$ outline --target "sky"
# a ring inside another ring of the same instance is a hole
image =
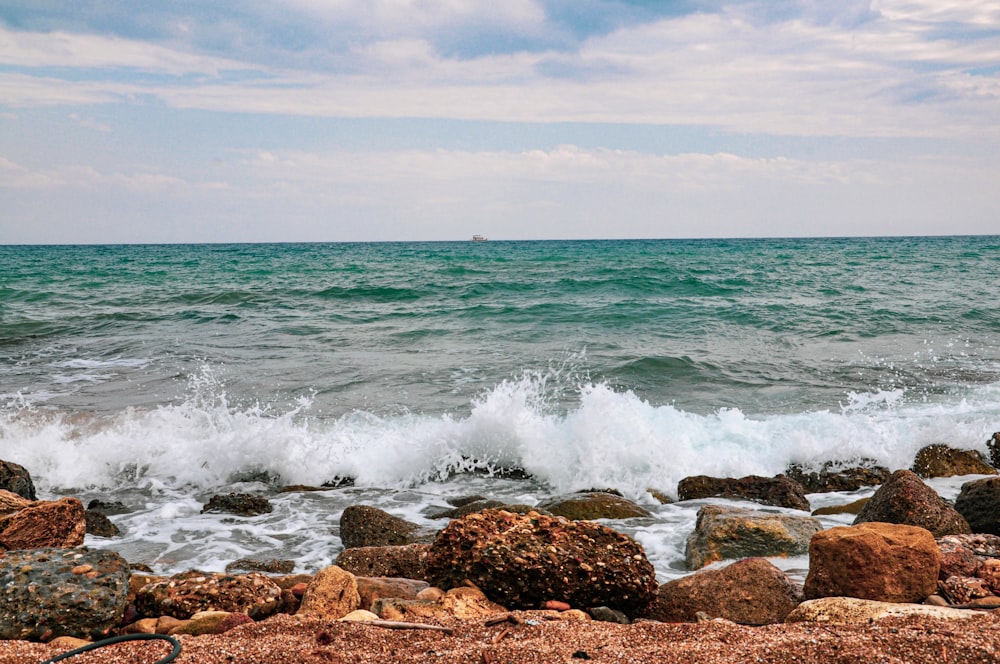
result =
[[[88,0],[0,0],[0,244],[465,240],[478,233],[493,239],[626,238],[1000,234],[1000,0],[279,0]]]

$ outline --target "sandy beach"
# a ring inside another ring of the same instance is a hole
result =
[[[717,620],[694,624],[644,622],[628,625],[593,622],[550,621],[535,612],[517,612],[518,624],[506,622],[486,627],[483,620],[451,623],[452,633],[412,630],[392,630],[370,625],[281,615],[216,636],[180,637],[182,651],[174,662],[192,664],[228,664],[236,662],[260,664],[354,662],[407,662],[543,664],[592,660],[596,662],[666,662],[700,664],[747,662],[786,664],[794,662],[967,663],[994,662],[1000,652],[1000,620],[988,613],[967,620],[948,621],[920,618],[888,619],[865,625],[840,625],[803,623],[750,627]],[[150,664],[170,652],[167,643],[142,642],[119,644],[65,660],[81,664]],[[39,662],[65,651],[52,645],[9,641],[0,643],[0,664]]]

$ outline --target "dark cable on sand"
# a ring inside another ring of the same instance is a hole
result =
[[[86,652],[126,641],[151,640],[165,640],[172,644],[172,651],[162,659],[158,660],[153,664],[167,664],[175,659],[181,653],[181,644],[177,639],[171,636],[159,634],[130,634],[117,636],[92,643],[69,651],[52,658],[45,660],[40,664],[50,664],[67,659]]]

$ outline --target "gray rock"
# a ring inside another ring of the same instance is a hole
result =
[[[780,514],[707,504],[699,510],[695,530],[688,539],[686,549],[686,558],[689,568],[695,570],[715,561],[754,557],[793,556],[807,553],[811,536],[823,528],[818,520],[811,517]]]
[[[966,483],[962,485],[960,493],[955,502],[955,508],[967,521],[973,533],[984,533],[996,535],[1000,535],[1000,477],[992,477]]]
[[[693,476],[682,479],[678,485],[678,496],[680,501],[715,497],[720,497],[732,499],[742,499],[759,503],[807,511],[811,508],[802,485],[786,476],[775,477],[749,476],[738,478],[721,478],[706,476]]]
[[[6,490],[10,491],[30,500],[37,500],[36,491],[29,473],[24,467],[16,463],[0,460],[0,489]]]
[[[0,639],[14,639],[47,641],[59,636],[70,636],[83,639],[101,639],[119,623],[125,609],[129,585],[130,572],[127,562],[115,552],[76,547],[72,548],[44,548],[9,552],[0,559]]]

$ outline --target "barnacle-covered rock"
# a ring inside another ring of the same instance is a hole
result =
[[[226,494],[218,494],[211,496],[210,501],[203,506],[202,513],[227,513],[242,516],[253,516],[270,513],[273,509],[269,501],[265,497],[244,493],[230,493]]]
[[[629,537],[592,521],[574,521],[532,513],[524,515],[498,510],[486,510],[452,521],[438,536],[431,546],[427,561],[428,580],[443,588],[457,587],[467,580],[479,588],[493,601],[510,608],[533,608],[548,600],[559,600],[578,607],[608,606],[633,615],[640,615],[655,598],[657,587],[654,570],[641,545]]]
[[[436,534],[434,530],[427,529],[377,508],[364,505],[354,505],[346,508],[341,516],[339,534],[345,548],[392,546],[431,542]]]

